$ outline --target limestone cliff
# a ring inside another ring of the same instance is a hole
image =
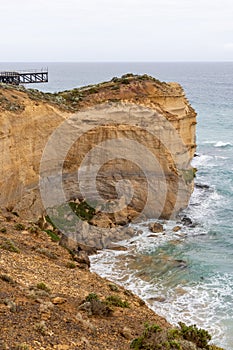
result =
[[[65,200],[93,200],[97,208],[92,224],[97,225],[105,222],[104,226],[108,227],[110,221],[114,223],[125,223],[139,217],[160,217],[169,218],[187,206],[193,187],[193,170],[189,164],[195,153],[195,134],[196,114],[186,98],[180,85],[176,83],[164,83],[147,76],[126,75],[121,78],[114,78],[109,82],[53,94],[46,94],[41,92],[6,86],[0,86],[0,188],[1,194],[0,205],[10,208],[22,215],[35,220],[45,212],[45,207],[53,207]],[[42,195],[39,186],[39,173],[41,179]],[[62,179],[62,185],[58,182]]]

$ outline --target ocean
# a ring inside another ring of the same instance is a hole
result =
[[[137,294],[157,313],[165,317],[173,324],[182,321],[207,329],[213,336],[213,341],[228,350],[233,349],[233,63],[188,63],[4,63],[0,63],[0,70],[32,69],[49,67],[49,84],[27,85],[31,88],[54,92],[108,80],[115,76],[120,76],[126,73],[149,74],[163,81],[176,81],[182,85],[187,97],[197,113],[197,153],[192,165],[198,169],[195,181],[196,185],[188,208],[183,213],[192,219],[195,227],[182,226],[181,231],[174,233],[172,229],[176,222],[164,222],[166,234],[158,238],[149,237],[148,222],[132,225],[137,229],[142,230],[143,234],[121,243],[130,248],[128,252],[122,251],[118,252],[107,250],[91,258],[93,271],[113,281],[123,285]],[[180,265],[177,261],[185,262]]]

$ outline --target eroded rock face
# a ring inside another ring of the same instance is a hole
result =
[[[30,219],[37,220],[45,211],[45,207],[51,208],[71,199],[84,198],[98,207],[97,216],[92,219],[92,224],[96,225],[113,227],[115,223],[124,224],[137,218],[156,217],[168,218],[177,214],[179,210],[187,206],[193,187],[193,170],[189,164],[195,152],[195,134],[196,114],[185,97],[182,88],[176,83],[161,83],[150,77],[129,76],[96,86],[64,93],[51,97],[41,94],[36,100],[30,93],[9,88],[0,88],[0,92],[9,102],[17,101],[19,109],[11,111],[0,104],[0,151],[0,186],[1,194],[0,205],[9,207]],[[42,191],[39,185],[39,173],[40,175]]]

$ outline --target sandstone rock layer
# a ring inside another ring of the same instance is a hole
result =
[[[109,82],[55,94],[45,94],[4,86],[0,86],[0,160],[1,164],[0,173],[1,206],[5,206],[33,220],[37,220],[48,209],[67,201],[81,198],[94,203],[98,215],[93,219],[92,224],[108,225],[109,218],[114,223],[124,223],[146,217],[157,217],[170,218],[187,206],[193,187],[194,172],[190,164],[196,148],[195,137],[196,114],[186,98],[180,85],[176,83],[162,83],[152,77],[127,75],[120,78],[115,78]],[[101,224],[101,215],[105,217]]]

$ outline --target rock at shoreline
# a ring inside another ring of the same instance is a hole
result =
[[[179,225],[175,226],[174,226],[172,230],[173,232],[177,232],[181,230],[181,226],[177,226]]]
[[[154,233],[159,233],[164,231],[163,225],[159,223],[155,223],[157,222],[153,223],[150,223],[149,226],[150,231]]]

